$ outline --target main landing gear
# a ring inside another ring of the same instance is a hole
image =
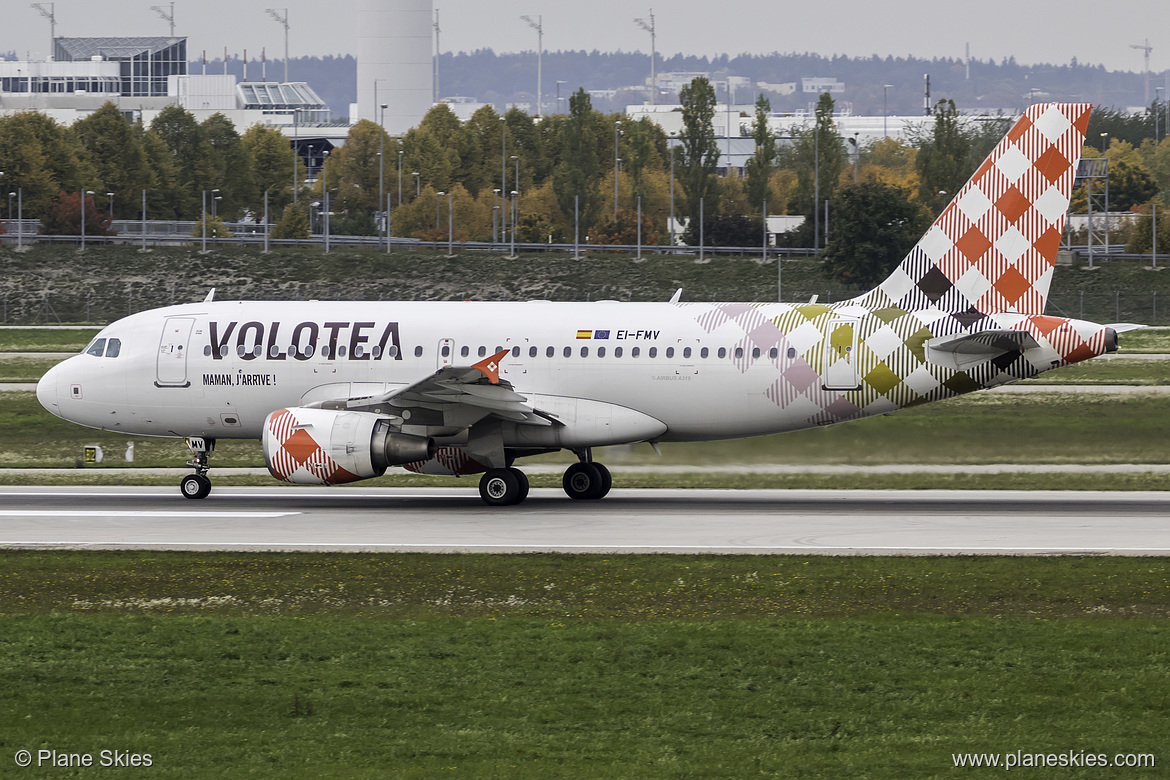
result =
[[[195,474],[185,476],[180,483],[180,489],[183,496],[188,499],[204,499],[211,493],[212,483],[206,475],[210,468],[209,463],[210,455],[214,450],[215,440],[198,437],[187,438],[187,442],[192,454],[192,459],[187,465],[195,469]]]
[[[576,453],[581,460],[567,468],[562,481],[563,489],[570,498],[577,500],[597,500],[607,495],[612,486],[612,476],[604,465],[592,461],[590,450],[583,450]],[[505,506],[518,504],[525,500],[529,491],[529,481],[525,474],[516,467],[492,469],[483,474],[479,486],[481,499],[490,506]]]

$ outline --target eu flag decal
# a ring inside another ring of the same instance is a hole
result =
[[[609,339],[610,335],[610,330],[595,330],[593,334],[594,341],[600,339],[605,340]]]

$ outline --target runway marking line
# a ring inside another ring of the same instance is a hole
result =
[[[83,517],[95,518],[114,517],[194,518],[255,518],[264,519],[284,517],[303,514],[295,511],[277,512],[231,511],[197,511],[133,510],[0,510],[0,517],[19,517],[54,518]]]

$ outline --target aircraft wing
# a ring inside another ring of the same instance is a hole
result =
[[[535,409],[525,397],[514,391],[511,383],[499,377],[499,363],[509,351],[503,350],[471,366],[443,366],[431,375],[413,383],[376,396],[350,398],[336,404],[349,409],[378,412],[400,418],[409,424],[435,425],[445,427],[466,427],[483,418],[490,416],[519,423],[546,427],[561,424],[553,416]]]
[[[941,337],[929,340],[925,344],[927,358],[929,362],[959,370],[963,370],[977,364],[993,360],[1001,355],[1035,348],[1041,346],[1034,337],[1025,331],[1004,329],[990,329],[977,332]]]

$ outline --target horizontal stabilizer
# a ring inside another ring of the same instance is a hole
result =
[[[1017,330],[995,329],[932,339],[925,342],[926,356],[929,363],[957,370],[964,370],[978,364],[993,360],[1001,355],[1035,348],[1041,346],[1032,335],[1024,331]]]

